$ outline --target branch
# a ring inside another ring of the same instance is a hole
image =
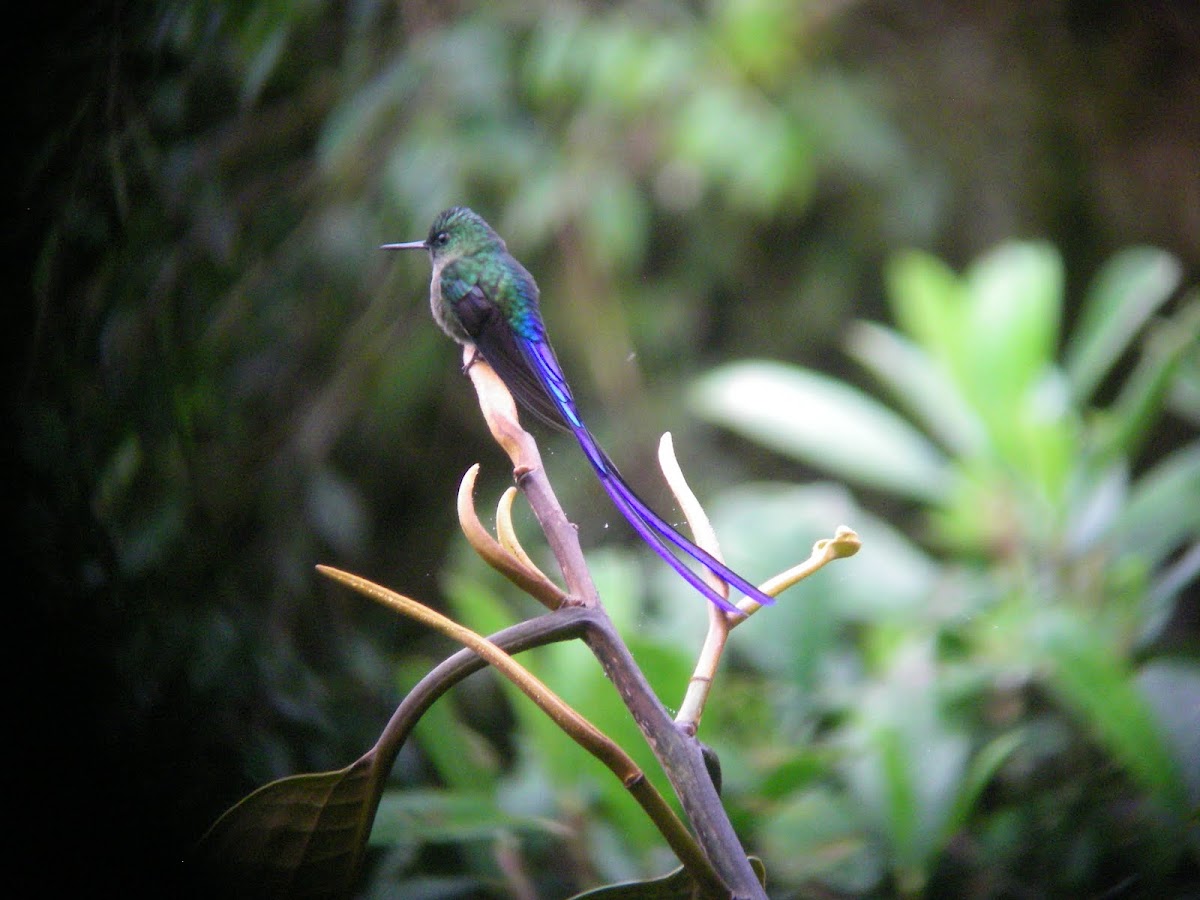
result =
[[[709,627],[691,679],[675,720],[677,725],[691,735],[696,733],[729,634],[732,629],[761,609],[761,605],[749,598],[742,598],[738,604],[739,615],[727,613],[713,605],[709,605]],[[670,433],[665,433],[660,441],[659,454],[660,467],[693,533],[696,543],[720,561],[724,561],[715,532],[702,506],[691,490],[675,456]],[[836,559],[852,556],[860,549],[861,543],[857,533],[841,525],[832,539],[823,539],[815,544],[808,560],[770,579],[759,588],[765,593],[774,596]],[[727,586],[707,572],[706,576],[727,596]]]
[[[525,496],[562,570],[572,604],[590,607],[599,605],[599,598],[588,569],[574,527],[566,517],[545,474],[539,451],[533,437],[520,426],[515,404],[506,386],[481,357],[476,357],[472,346],[464,348],[463,359],[476,390],[484,417],[493,436],[509,456],[514,466],[514,477]]]
[[[706,855],[736,900],[767,897],[729,820],[705,762],[703,748],[694,737],[677,728],[655,694],[604,611],[587,569],[575,528],[565,516],[546,477],[534,439],[520,425],[512,398],[501,380],[482,359],[475,359],[468,369],[478,395],[481,409],[495,439],[506,450],[514,466],[514,475],[559,562],[572,596],[569,602],[595,609],[597,614],[589,618],[583,638],[618,691],[670,781]],[[464,364],[474,359],[473,348],[465,347]]]
[[[729,896],[724,884],[689,832],[633,759],[615,742],[560,698],[541,681],[500,648],[475,632],[414,600],[355,575],[327,566],[317,566],[321,573],[463,644],[511,681],[577,743],[603,763],[622,783],[654,823],[706,897],[721,898]],[[599,607],[586,610],[594,618],[603,615]]]

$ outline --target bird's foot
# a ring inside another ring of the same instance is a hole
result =
[[[470,359],[462,366],[462,374],[467,375],[472,367],[481,357],[478,347],[473,347],[472,350]]]

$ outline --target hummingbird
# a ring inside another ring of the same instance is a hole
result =
[[[685,555],[758,603],[770,605],[774,600],[688,539],[657,514],[633,491],[583,422],[572,393],[547,336],[539,305],[539,291],[532,275],[509,252],[503,239],[476,213],[465,207],[453,207],[438,214],[424,240],[381,245],[384,250],[426,250],[432,263],[430,301],[433,318],[447,335],[464,346],[474,346],[474,357],[485,359],[525,410],[551,428],[573,434],[613,503],[642,539],[704,597],[729,613],[740,611],[710,585],[676,553]]]

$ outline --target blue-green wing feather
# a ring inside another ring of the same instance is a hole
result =
[[[563,418],[560,407],[550,399],[545,388],[530,367],[516,334],[508,324],[499,308],[489,300],[478,285],[464,286],[465,290],[454,301],[454,307],[460,321],[482,356],[494,370],[520,404],[543,423],[559,431],[570,430]]]

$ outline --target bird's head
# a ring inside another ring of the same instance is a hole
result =
[[[490,251],[505,252],[506,247],[503,241],[482,217],[466,207],[453,207],[442,212],[435,219],[425,240],[382,245],[381,249],[395,250],[408,249],[424,249],[428,251],[434,264],[450,262],[456,259]]]

